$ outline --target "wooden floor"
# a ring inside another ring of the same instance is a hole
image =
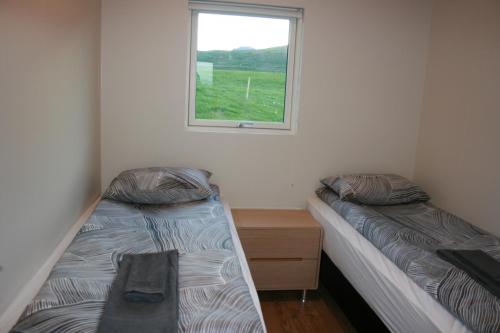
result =
[[[301,303],[301,291],[263,291],[259,292],[259,296],[268,332],[269,333],[282,333],[280,332],[292,333],[355,333],[355,331],[347,320],[342,312],[338,307],[324,288],[320,287],[317,291],[309,291],[306,303]]]

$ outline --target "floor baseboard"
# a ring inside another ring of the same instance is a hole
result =
[[[8,332],[15,324],[27,305],[29,304],[36,295],[48,277],[53,267],[59,259],[88,218],[92,213],[100,200],[100,196],[92,202],[92,203],[69,230],[61,241],[44,263],[32,278],[24,287],[6,310],[0,317],[0,332]]]

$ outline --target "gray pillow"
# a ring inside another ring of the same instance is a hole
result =
[[[394,205],[415,202],[429,201],[430,196],[418,186],[405,178],[397,175],[389,174],[352,174],[335,177],[331,177],[320,180],[322,183],[330,188],[338,194],[341,200],[370,205]]]
[[[108,188],[103,195],[103,198],[130,203],[147,204],[168,204],[188,202],[205,199],[212,195],[212,190],[208,182],[211,173],[204,170],[189,168],[152,167],[148,168],[128,170],[121,173],[113,180]]]

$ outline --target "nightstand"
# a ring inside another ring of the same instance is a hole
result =
[[[307,289],[317,289],[318,283],[320,260],[322,245],[322,232],[321,225],[305,210],[252,209],[233,209],[232,212],[241,242],[246,255],[257,290],[303,290],[303,301],[305,301]]]

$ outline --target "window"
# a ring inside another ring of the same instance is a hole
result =
[[[298,47],[302,21],[302,10],[295,8],[227,3],[211,1],[190,1],[189,5],[192,12],[188,121],[188,126],[246,128],[289,130],[293,128],[296,117],[300,52]]]

